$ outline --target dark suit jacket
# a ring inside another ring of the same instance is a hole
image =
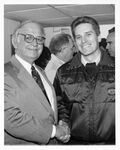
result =
[[[8,145],[15,144],[46,144],[50,142],[50,139],[52,131],[52,125],[57,123],[57,113],[56,98],[54,90],[51,84],[48,80],[43,70],[41,70],[38,68],[44,76],[53,90],[55,102],[54,101],[55,109],[55,114],[53,111],[45,96],[35,81],[22,65],[17,59],[13,56],[10,61],[6,64],[5,65],[5,75],[4,79],[5,87],[5,93],[4,91],[5,97],[4,113],[5,125],[4,123],[5,129],[5,144],[10,144]]]

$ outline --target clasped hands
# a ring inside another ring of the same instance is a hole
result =
[[[56,138],[61,141],[61,142],[66,143],[69,141],[70,137],[70,129],[67,124],[68,123],[63,122],[65,121],[60,120],[58,125],[56,127]]]

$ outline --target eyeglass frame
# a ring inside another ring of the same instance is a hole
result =
[[[34,40],[35,39],[37,44],[40,45],[44,44],[44,42],[46,38],[41,36],[37,36],[43,39],[43,41],[39,43],[39,41],[38,43],[39,38],[35,37],[31,34],[28,34],[18,33],[18,35],[20,35],[24,36],[24,41],[28,43],[32,43]],[[29,36],[29,35],[34,38],[32,40],[31,42],[27,40],[27,36],[26,38],[27,34]]]

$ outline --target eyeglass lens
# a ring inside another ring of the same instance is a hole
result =
[[[19,33],[19,34],[24,36],[24,40],[28,43],[32,43],[34,40],[35,38],[36,40],[37,44],[43,44],[45,40],[45,38],[43,37],[39,37],[41,36],[36,37],[36,39],[33,35],[29,34],[23,34]]]

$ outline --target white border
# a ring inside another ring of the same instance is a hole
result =
[[[53,150],[64,150],[71,149],[71,150],[75,148],[77,150],[77,149],[82,150],[93,150],[93,149],[97,150],[101,149],[106,150],[119,150],[120,148],[120,114],[119,116],[120,110],[120,96],[119,92],[120,88],[120,48],[120,25],[120,4],[119,0],[99,0],[101,1],[95,0],[76,0],[71,1],[65,0],[61,0],[60,3],[58,3],[58,0],[57,1],[49,0],[26,0],[22,1],[20,0],[1,0],[0,3],[0,32],[1,36],[0,45],[0,69],[1,67],[0,76],[0,116],[1,120],[0,125],[0,149],[7,150],[23,150],[21,149],[30,150],[46,150],[44,149]],[[4,124],[3,117],[4,119],[3,109],[4,105],[3,101],[4,101],[3,91],[3,87],[4,79],[3,75],[4,67],[3,69],[4,59],[4,4],[112,4],[116,4],[115,17],[116,24],[115,22],[116,28],[116,125],[117,127],[116,132],[117,136],[116,141],[116,145],[114,146],[106,146],[108,145],[103,146],[99,145],[99,146],[76,146],[4,146],[3,141],[4,136],[3,132],[4,128]]]

